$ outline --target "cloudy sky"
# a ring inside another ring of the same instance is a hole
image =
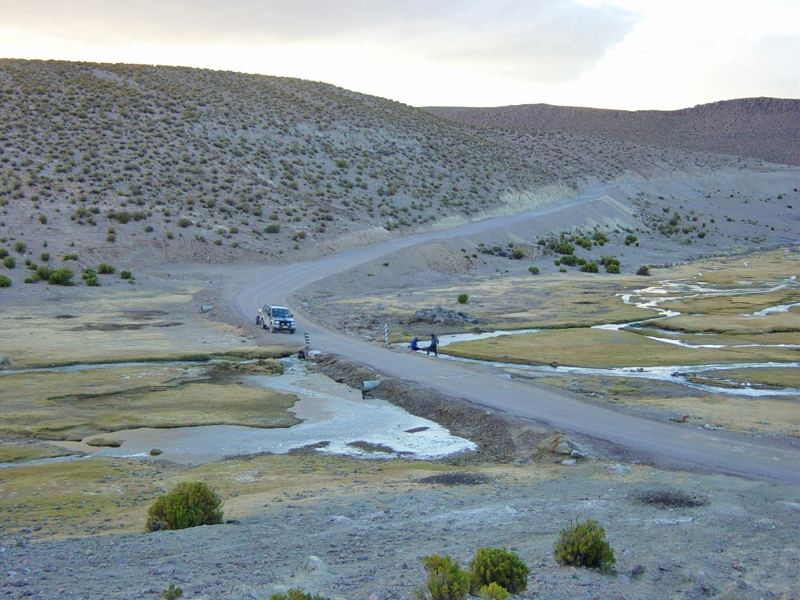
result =
[[[317,80],[414,105],[494,106],[535,103],[626,109],[676,109],[719,100],[757,96],[800,97],[800,3],[796,0],[465,0],[37,0],[0,0],[0,57],[77,60],[192,66]]]

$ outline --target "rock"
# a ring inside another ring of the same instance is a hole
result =
[[[564,466],[576,466],[577,464],[577,460],[573,459],[567,459],[560,463]]]
[[[326,563],[316,556],[312,555],[307,557],[303,564],[295,570],[293,576],[304,574],[312,573],[326,575],[333,575],[333,572],[329,568]]]
[[[620,475],[626,475],[631,472],[631,468],[625,465],[619,464],[614,464],[612,465],[607,465],[606,468]]]
[[[636,564],[632,569],[630,573],[630,575],[631,579],[635,579],[639,577],[645,573],[645,568],[644,566],[640,564]]]
[[[434,309],[423,309],[417,310],[412,318],[408,320],[409,323],[420,322],[431,324],[456,325],[465,323],[478,324],[478,320],[463,312],[450,310],[438,306]]]

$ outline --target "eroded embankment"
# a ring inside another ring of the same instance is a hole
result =
[[[554,432],[545,426],[540,426],[530,423],[523,423],[506,418],[496,412],[487,410],[447,396],[423,389],[364,367],[355,365],[335,356],[326,355],[317,362],[317,368],[330,378],[358,389],[363,381],[381,380],[380,384],[372,394],[402,408],[411,414],[431,420],[445,427],[453,434],[474,441],[479,448],[473,453],[466,453],[443,460],[454,464],[493,463],[508,463],[516,460],[541,459],[547,455],[538,445],[544,440],[553,436]]]

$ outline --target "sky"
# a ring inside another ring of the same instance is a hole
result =
[[[131,0],[0,0],[0,57],[187,66],[309,79],[417,106],[499,106],[540,103],[626,110],[671,110],[727,99],[762,96],[800,98],[800,2],[793,0],[499,0]]]

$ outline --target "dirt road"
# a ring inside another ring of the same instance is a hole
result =
[[[576,395],[539,386],[530,382],[503,378],[494,368],[428,357],[420,353],[396,351],[327,329],[298,314],[297,320],[298,333],[309,333],[312,348],[331,353],[410,383],[518,417],[543,423],[569,433],[576,433],[619,445],[667,467],[692,469],[738,475],[756,479],[794,484],[800,483],[800,450],[779,447],[767,441],[651,420],[588,403]],[[315,260],[282,267],[260,267],[247,274],[249,282],[232,299],[246,320],[252,320],[264,298],[287,304],[291,294],[313,282],[415,244],[494,229],[561,210],[573,210],[579,204],[591,202],[606,192],[608,185],[588,190],[578,199],[562,204],[528,211],[522,214],[470,223],[453,229],[400,238],[365,248],[340,253]],[[272,344],[302,345],[302,337],[264,333]]]

